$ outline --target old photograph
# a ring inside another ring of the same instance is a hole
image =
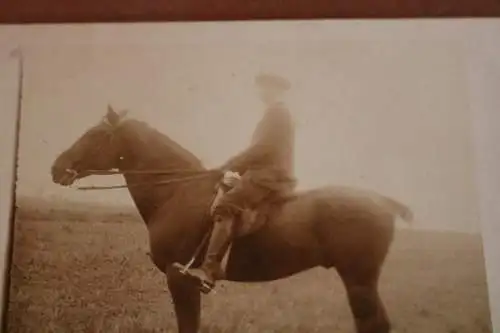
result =
[[[224,332],[339,332],[374,333],[407,332],[445,333],[492,332],[478,198],[470,96],[463,45],[455,39],[435,38],[426,29],[391,26],[356,33],[338,29],[334,22],[268,22],[105,26],[32,27],[22,30],[18,52],[21,113],[13,243],[6,327],[10,333],[33,332],[145,332],[213,333]]]

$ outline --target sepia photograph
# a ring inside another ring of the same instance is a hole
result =
[[[130,332],[217,333],[221,332],[470,333],[492,333],[492,329],[477,183],[474,136],[466,53],[462,41],[436,33],[423,23],[366,25],[350,28],[335,22],[189,23],[28,27],[8,37],[20,39],[15,51],[1,49],[18,68],[18,98],[20,119],[15,210],[5,325],[8,333]]]

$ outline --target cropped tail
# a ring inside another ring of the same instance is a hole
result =
[[[382,197],[384,198],[390,209],[394,211],[396,213],[405,221],[409,224],[413,224],[412,223],[414,219],[414,215],[410,208],[407,206],[391,198],[387,197]]]

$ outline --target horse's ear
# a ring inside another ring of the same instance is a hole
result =
[[[114,126],[118,124],[120,120],[120,115],[116,112],[115,112],[111,106],[112,105],[108,105],[106,117],[105,115],[105,122],[106,122],[110,125]]]

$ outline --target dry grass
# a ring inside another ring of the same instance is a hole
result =
[[[46,220],[27,218],[26,214],[16,222],[14,261],[9,312],[9,333],[32,332],[90,332],[175,332],[175,320],[164,277],[153,266],[146,254],[148,248],[145,227],[140,223],[129,222],[125,223],[78,221],[68,221],[59,217]],[[491,332],[481,237],[473,235],[400,231],[382,275],[381,292],[397,332],[454,333]],[[277,282],[252,285],[225,283],[212,295],[204,297],[203,332],[354,332],[344,290],[335,272],[317,269]]]

